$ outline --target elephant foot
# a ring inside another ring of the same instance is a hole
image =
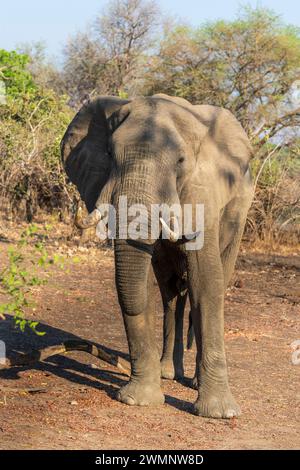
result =
[[[130,405],[141,406],[151,406],[160,405],[164,403],[164,396],[162,392],[159,384],[155,383],[142,383],[131,381],[127,385],[123,386],[118,392],[117,399],[123,403]]]
[[[163,359],[161,361],[161,377],[165,379],[173,380],[176,378],[183,378],[184,376],[184,371],[182,367],[175,367],[174,364],[173,360]]]
[[[200,416],[212,418],[232,418],[240,415],[241,413],[240,409],[232,395],[230,390],[223,391],[219,392],[214,391],[208,392],[202,392],[200,387],[199,397],[194,404],[194,410],[195,414]]]

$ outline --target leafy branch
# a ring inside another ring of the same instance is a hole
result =
[[[23,332],[27,326],[38,335],[42,336],[46,333],[37,330],[38,322],[25,319],[25,314],[26,308],[32,308],[36,305],[31,296],[32,288],[35,286],[45,285],[47,281],[41,278],[36,271],[36,266],[44,269],[51,264],[59,264],[63,268],[63,263],[61,257],[56,255],[51,259],[45,247],[44,240],[45,236],[38,233],[38,228],[33,224],[28,226],[22,234],[16,247],[10,247],[8,251],[8,266],[3,269],[0,273],[0,286],[4,294],[9,297],[9,301],[5,303],[0,304],[0,318],[4,318],[5,313],[12,314],[15,326]],[[35,238],[38,240],[34,241],[32,254],[24,256],[24,250]],[[32,266],[32,271],[25,267],[29,262]],[[46,231],[50,228],[46,226]]]

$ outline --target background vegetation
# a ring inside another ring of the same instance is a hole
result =
[[[77,33],[64,47],[62,66],[58,67],[47,60],[42,44],[24,44],[16,51],[0,50],[0,79],[6,90],[6,98],[0,98],[0,202],[6,218],[24,218],[31,223],[39,210],[57,211],[62,219],[69,215],[78,196],[75,190],[67,184],[60,162],[59,142],[70,119],[82,104],[100,94],[110,94],[122,97],[153,94],[159,92],[183,97],[195,104],[211,104],[225,107],[231,110],[244,126],[253,144],[255,151],[252,167],[256,188],[256,197],[248,219],[247,236],[254,240],[262,240],[267,243],[290,241],[299,242],[300,194],[299,180],[300,170],[299,124],[300,120],[300,31],[295,27],[283,24],[276,14],[266,9],[242,9],[234,21],[219,21],[203,24],[196,28],[162,17],[156,4],[147,0],[111,0],[102,15],[96,17],[88,29]]]

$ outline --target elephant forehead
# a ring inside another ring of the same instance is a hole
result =
[[[198,140],[203,138],[207,132],[207,126],[197,120],[196,114],[187,109],[169,101],[152,97],[147,99],[145,98],[136,100],[130,104],[130,112],[127,118],[118,129],[114,132],[112,140],[113,145],[132,145],[147,144],[153,153],[161,151],[169,152],[184,153],[191,147],[191,142]]]

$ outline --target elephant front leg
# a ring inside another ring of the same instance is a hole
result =
[[[145,315],[141,314],[137,316],[129,316],[124,313],[124,318],[127,334],[130,352],[131,362],[131,375],[129,383],[120,389],[117,396],[118,400],[129,405],[138,405],[142,406],[153,405],[159,405],[164,403],[164,396],[161,390],[160,383],[160,364],[158,352],[153,344],[154,339],[149,330],[149,326],[146,320]]]
[[[224,342],[224,287],[223,270],[218,247],[218,238],[206,232],[206,239],[202,250],[188,253],[188,260],[189,286],[194,328],[198,351],[197,358],[199,362],[197,369],[198,373],[198,397],[194,405],[195,413],[202,416],[216,418],[229,418],[240,415],[240,410],[230,391],[228,381]]]
[[[149,287],[148,304],[145,311],[137,315],[129,315],[123,311],[123,315],[129,348],[131,363],[131,375],[129,383],[120,389],[117,396],[118,400],[129,405],[138,405],[142,406],[153,405],[159,405],[164,403],[164,396],[161,390],[160,364],[160,360],[155,338],[154,297],[152,292],[153,286],[153,279],[150,275]]]

